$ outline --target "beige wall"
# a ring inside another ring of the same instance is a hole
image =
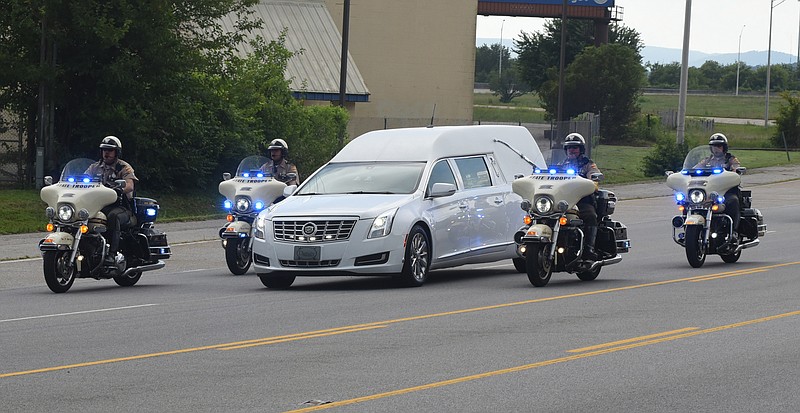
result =
[[[350,0],[349,51],[362,75],[370,92],[370,102],[355,104],[351,111],[351,120],[348,130],[351,137],[376,129],[391,128],[429,125],[435,107],[434,125],[459,125],[472,123],[477,0]],[[343,0],[325,0],[328,10],[341,32],[343,7]]]

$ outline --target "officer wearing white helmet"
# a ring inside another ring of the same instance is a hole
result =
[[[288,144],[282,139],[273,139],[270,143],[267,149],[269,153],[270,160],[261,167],[263,171],[270,174],[275,178],[289,185],[298,185],[300,177],[295,165],[286,160],[288,153]]]
[[[709,148],[712,154],[697,163],[693,168],[710,168],[721,167],[728,171],[736,171],[741,165],[738,159],[732,154],[728,152],[729,147],[727,137],[721,133],[713,133],[709,139]],[[731,217],[733,224],[733,232],[734,236],[738,236],[737,231],[740,218],[740,205],[739,201],[740,195],[740,188],[737,186],[727,191],[724,197],[725,213]]]
[[[101,158],[98,162],[94,163],[86,170],[87,175],[99,177],[104,185],[114,188],[119,194],[119,202],[107,206],[102,209],[107,218],[107,229],[106,236],[109,243],[109,252],[106,256],[105,265],[113,266],[119,246],[120,230],[131,223],[133,214],[132,209],[132,201],[136,183],[138,183],[138,179],[135,175],[133,167],[128,163],[120,159],[122,148],[122,142],[115,136],[105,136],[99,146],[101,150]],[[116,180],[126,180],[126,185],[122,190],[115,185]]]
[[[588,158],[585,154],[585,140],[581,134],[577,133],[571,133],[566,136],[563,146],[567,158],[557,165],[561,167],[574,169],[577,174],[588,179],[594,174],[599,174],[601,173],[595,162]],[[577,202],[579,216],[584,223],[584,258],[597,259],[597,254],[594,247],[597,231],[597,222],[596,201],[593,193],[584,197]]]

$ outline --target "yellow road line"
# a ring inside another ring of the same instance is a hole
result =
[[[292,410],[286,413],[293,413],[308,412],[349,405],[400,395],[482,379],[506,374],[513,373],[580,359],[608,354],[620,351],[696,336],[773,320],[786,317],[800,315],[800,310],[787,313],[721,326],[648,340],[610,348],[596,350],[564,357],[503,369],[467,376],[407,388],[324,404],[316,406]]]
[[[624,291],[698,280],[731,274],[733,272],[723,272],[721,273],[654,282],[615,288],[527,300],[515,302],[429,314],[408,317],[347,326],[288,335],[255,339],[198,347],[109,359],[29,370],[6,373],[0,373],[1,378],[64,370],[72,368],[84,367],[173,355],[216,349],[221,349],[234,347],[243,348],[250,344],[279,340],[294,341],[293,339],[319,337],[325,337],[327,333],[345,330],[360,331],[373,327],[405,322],[416,321],[446,316],[457,315],[551,301]],[[800,264],[800,260],[796,262],[782,263],[740,271],[760,272],[769,269]]]
[[[688,331],[698,330],[698,327],[691,327],[648,335],[632,338],[611,342],[570,350],[566,352],[574,353],[590,351],[596,350],[602,348],[612,347],[617,345],[640,341],[681,333]]]
[[[218,348],[221,350],[233,350],[265,345],[275,344],[287,342],[312,338],[316,338],[348,333],[371,330],[373,329],[386,328],[386,325],[375,326],[359,328],[343,330],[335,332],[331,332],[322,334],[316,334],[302,335],[298,337],[279,339],[265,339],[261,341],[249,344]]]

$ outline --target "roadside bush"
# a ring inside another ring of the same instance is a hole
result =
[[[800,146],[800,96],[792,94],[784,91],[781,95],[786,102],[779,110],[779,114],[776,118],[777,131],[771,140],[774,146],[782,148],[784,145],[784,136],[786,141],[786,146],[794,148]]]
[[[674,139],[664,136],[657,140],[656,144],[648,155],[642,159],[642,170],[645,176],[651,177],[663,175],[664,172],[668,170],[677,171],[681,169],[683,164],[684,159],[689,149],[687,143],[677,144]]]

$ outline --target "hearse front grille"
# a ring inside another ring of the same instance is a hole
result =
[[[305,242],[309,243],[320,242],[340,241],[349,239],[357,220],[353,219],[347,219],[345,220],[277,220],[273,222],[273,229],[274,239],[278,241]]]

